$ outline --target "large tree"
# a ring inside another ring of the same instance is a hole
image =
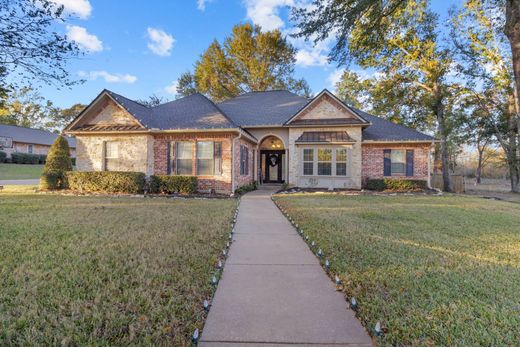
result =
[[[215,101],[221,101],[249,91],[261,91],[277,89],[287,89],[306,96],[310,94],[309,85],[302,79],[298,80],[293,77],[294,71],[296,50],[287,40],[279,30],[269,31],[262,31],[260,26],[254,26],[250,24],[244,24],[233,27],[231,35],[224,40],[223,45],[216,40],[212,42],[196,64],[194,74],[183,74],[178,82],[178,92],[182,95],[188,95],[198,91],[206,95]]]
[[[73,42],[69,41],[65,35],[59,33],[55,30],[56,22],[63,21],[63,6],[58,6],[53,1],[45,0],[0,0],[0,95],[10,89],[19,89],[23,86],[34,86],[39,83],[52,84],[60,86],[69,86],[77,82],[70,79],[66,66],[67,60],[80,54],[80,48]]]
[[[372,0],[359,1],[355,0],[315,0],[312,7],[293,10],[293,18],[301,31],[295,35],[309,39],[323,40],[335,34],[336,43],[330,54],[330,58],[341,64],[345,64],[353,60],[363,68],[371,68],[381,73],[382,77],[375,90],[383,97],[378,99],[379,105],[373,105],[374,109],[393,117],[401,115],[423,124],[436,123],[436,133],[440,140],[440,157],[445,191],[451,191],[451,182],[449,174],[449,140],[453,124],[451,120],[458,111],[453,100],[458,97],[459,86],[450,80],[452,61],[452,55],[438,31],[438,16],[431,11],[427,0],[390,0],[386,1]]]
[[[520,192],[520,120],[518,116],[517,87],[515,80],[514,51],[510,49],[511,41],[508,33],[503,30],[508,20],[505,12],[495,8],[497,2],[482,0],[467,0],[463,8],[453,14],[453,22],[452,33],[459,57],[458,62],[459,77],[465,81],[466,103],[475,117],[472,121],[471,127],[478,131],[479,127],[483,131],[484,140],[492,133],[504,151],[509,169],[512,192]],[[477,133],[473,139],[481,137]]]

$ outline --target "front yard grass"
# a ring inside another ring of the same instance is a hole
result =
[[[305,232],[324,250],[325,258],[332,261],[331,274],[339,274],[343,284],[343,290],[348,298],[355,297],[359,305],[358,316],[371,333],[379,320],[388,330],[379,341],[381,345],[408,346],[477,346],[520,346],[520,204],[460,196],[350,196],[301,194],[275,197]]]
[[[44,165],[17,164],[12,164],[0,163],[0,180],[14,180],[33,179],[37,179],[41,176],[43,169]]]
[[[191,336],[196,327],[201,329],[205,318],[202,302],[212,295],[211,279],[218,256],[226,242],[236,201],[229,199],[218,200],[112,197],[76,197],[34,194],[8,187],[0,196],[0,345],[32,346],[37,345],[103,345],[108,346],[147,345],[178,346],[189,345]]]

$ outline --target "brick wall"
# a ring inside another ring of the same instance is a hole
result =
[[[254,179],[253,177],[254,173],[254,154],[255,150],[253,144],[252,144],[242,138],[235,141],[235,157],[234,165],[235,189],[248,184],[252,183]],[[240,145],[244,145],[248,148],[249,154],[248,158],[249,162],[249,168],[248,175],[240,175]]]
[[[232,166],[231,160],[232,156],[232,138],[237,135],[230,133],[220,134],[204,133],[185,133],[183,134],[159,135],[154,136],[154,144],[153,148],[154,158],[154,174],[163,175],[167,174],[168,164],[168,147],[170,142],[175,141],[189,141],[193,143],[192,150],[193,157],[192,168],[192,172],[196,173],[196,141],[217,141],[222,142],[222,175],[210,176],[198,176],[198,189],[201,191],[208,191],[213,190],[219,193],[231,193],[232,189],[232,184],[231,180],[232,174],[231,170]]]
[[[362,176],[364,184],[368,179],[377,178],[405,178],[421,180],[428,180],[428,165],[430,144],[362,144]],[[386,177],[384,175],[384,149],[393,149],[414,150],[414,175],[411,177],[404,176],[406,175]]]

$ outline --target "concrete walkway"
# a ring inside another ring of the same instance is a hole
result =
[[[336,291],[332,282],[327,276],[308,247],[270,199],[271,190],[262,189],[245,195],[242,199],[232,246],[205,325],[199,344],[203,346],[265,346],[294,345],[309,346],[313,345],[326,346],[372,346],[372,340],[348,307],[343,295]]]

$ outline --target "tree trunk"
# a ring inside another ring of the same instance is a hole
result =
[[[444,110],[443,99],[441,95],[441,91],[436,86],[435,90],[436,98],[437,100],[434,107],[435,117],[436,115],[438,129],[438,133],[440,137],[440,151],[442,167],[443,187],[445,192],[452,192],[452,188],[450,176],[449,158],[449,154],[447,142],[447,133],[445,123],[445,114]]]
[[[478,164],[476,172],[476,182],[477,184],[481,184],[482,163],[483,155],[483,150],[482,152],[479,148],[478,153]]]

